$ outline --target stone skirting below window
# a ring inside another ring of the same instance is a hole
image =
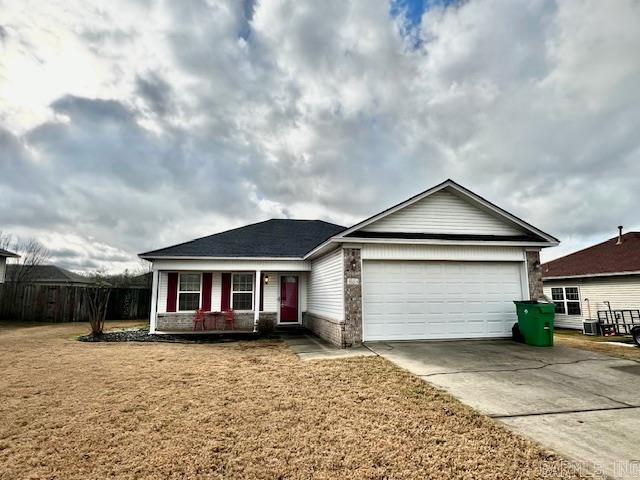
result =
[[[188,332],[193,331],[195,314],[192,312],[173,312],[169,313],[157,313],[156,331],[163,332]],[[253,331],[254,327],[254,312],[243,312],[241,313],[235,313],[233,331]],[[229,329],[221,315],[215,323],[212,315],[207,315],[206,328],[207,331],[222,331]],[[277,313],[273,312],[260,312],[260,319],[268,319],[276,323],[277,319]]]

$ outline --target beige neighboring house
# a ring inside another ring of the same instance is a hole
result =
[[[549,262],[542,265],[543,289],[546,296],[556,304],[556,326],[565,328],[582,329],[584,320],[598,320],[598,311],[619,310],[640,310],[640,232],[630,232],[623,234],[620,226],[620,234],[601,243]]]
[[[0,283],[4,283],[5,279],[6,268],[6,264],[7,258],[19,258],[19,255],[9,251],[0,248]]]

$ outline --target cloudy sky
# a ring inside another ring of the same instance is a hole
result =
[[[22,236],[35,236],[51,249],[53,262],[80,271],[136,267],[139,252],[271,217],[316,218],[348,225],[450,177],[563,240],[562,246],[545,252],[546,260],[615,235],[616,225],[640,229],[640,0],[561,0],[471,0],[464,2],[385,0],[261,0],[112,0],[108,2],[0,0],[0,230]]]

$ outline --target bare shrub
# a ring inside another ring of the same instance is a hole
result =
[[[257,331],[260,336],[269,336],[273,333],[275,329],[275,325],[272,319],[266,318],[260,318],[257,323]]]
[[[108,303],[111,291],[111,287],[98,283],[96,286],[84,288],[84,293],[85,299],[87,303],[89,315],[89,320],[92,336],[101,336],[103,333],[104,323],[106,316]]]

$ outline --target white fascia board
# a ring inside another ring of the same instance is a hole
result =
[[[201,256],[157,256],[137,255],[142,259],[155,261],[160,260],[223,260],[232,261],[236,260],[249,261],[303,261],[304,257],[223,257]]]
[[[335,239],[332,237],[309,252],[304,256],[304,260],[310,260],[332,250],[336,246],[332,244],[337,244],[342,243],[342,239]]]
[[[259,270],[264,271],[311,271],[311,263],[302,259],[288,260],[262,260],[250,259],[246,260],[238,259],[214,259],[210,258],[200,259],[188,259],[181,258],[177,259],[158,259],[154,260],[154,269],[165,271],[255,271]]]
[[[557,242],[535,242],[513,241],[493,241],[471,240],[422,239],[415,239],[391,238],[377,239],[367,238],[350,237],[346,238],[331,238],[321,245],[317,247],[306,255],[304,259],[312,259],[331,249],[334,244],[394,244],[417,245],[448,245],[471,246],[499,246],[522,247],[530,247],[528,249],[536,251],[542,248],[556,246]]]
[[[515,241],[507,241],[459,240],[433,239],[407,239],[399,238],[395,239],[391,238],[379,239],[350,237],[337,240],[342,243],[379,243],[402,244],[423,244],[446,245],[484,245],[530,247],[537,247],[541,248],[546,247],[555,246],[556,244],[552,242],[537,242]]]
[[[543,282],[546,281],[572,279],[590,278],[605,277],[623,276],[636,275],[640,275],[640,271],[627,271],[625,272],[612,272],[593,274],[572,275],[566,276],[555,276],[545,277],[543,274]]]

